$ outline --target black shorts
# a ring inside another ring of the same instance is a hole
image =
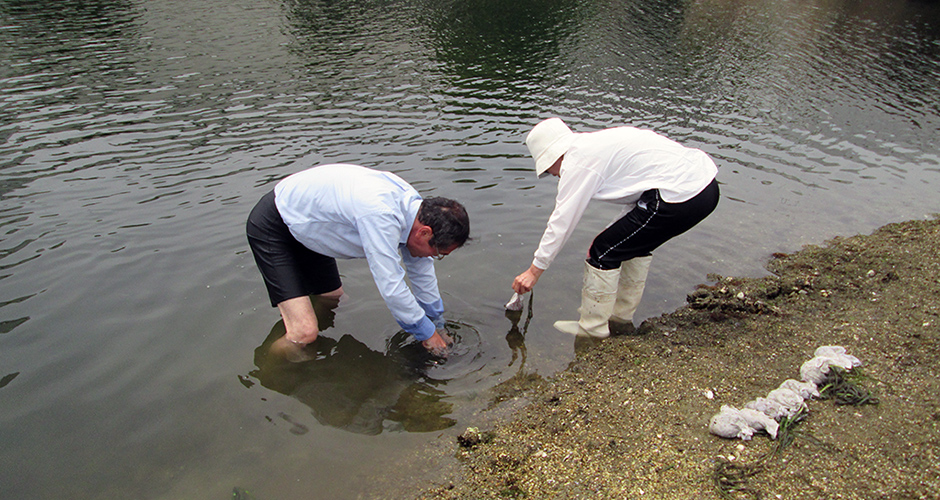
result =
[[[276,208],[274,190],[262,197],[251,212],[247,222],[247,238],[256,263],[263,277],[272,306],[276,306],[283,301],[298,297],[326,293],[338,289],[342,284],[335,259],[315,252],[307,248],[293,237]]]
[[[690,229],[711,214],[718,204],[720,192],[718,181],[713,179],[710,184],[690,200],[679,203],[667,203],[662,200],[658,189],[648,190],[642,194],[635,208],[603,231],[595,238],[589,250],[588,263],[593,267],[604,270],[619,268],[622,262],[638,257],[650,255],[652,251],[670,239]]]

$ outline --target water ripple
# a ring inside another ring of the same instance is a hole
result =
[[[23,463],[27,474],[56,469],[55,481],[0,493],[12,497],[153,496],[153,482],[118,477],[174,477],[176,497],[207,497],[186,488],[210,478],[257,474],[268,488],[282,474],[327,484],[310,470],[369,470],[362,456],[401,444],[401,435],[354,443],[355,463],[339,463],[351,439],[322,432],[315,415],[323,398],[283,400],[253,388],[248,398],[227,391],[277,313],[269,310],[243,234],[245,213],[271,184],[302,167],[325,161],[356,162],[397,172],[423,192],[455,197],[471,208],[475,241],[438,267],[448,307],[458,313],[462,349],[451,361],[392,386],[385,407],[420,411],[431,399],[437,416],[419,429],[442,429],[463,418],[462,400],[496,382],[520,343],[504,344],[506,279],[527,263],[553,202],[554,183],[535,180],[524,137],[538,119],[559,115],[581,132],[625,123],[650,128],[707,151],[719,161],[723,200],[713,217],[663,250],[665,265],[651,278],[647,313],[658,314],[708,272],[761,272],[762,259],[773,252],[932,210],[939,176],[940,95],[935,8],[916,2],[833,2],[798,6],[771,2],[654,2],[375,0],[186,3],[180,0],[53,2],[0,2],[0,376],[0,386],[11,401],[0,418],[16,435],[2,453]],[[527,344],[530,370],[565,364],[571,345],[561,346],[550,325],[576,291],[587,232],[609,221],[604,207],[593,206],[548,279],[556,281],[534,321]],[[370,285],[367,268],[341,268],[363,306],[346,320],[344,345],[377,341],[369,332],[396,327]],[[261,460],[239,467],[204,459],[205,449],[235,457],[244,446],[303,458],[274,476]],[[59,445],[64,427],[73,446],[54,456],[35,452]],[[285,423],[298,432],[281,442],[269,429]],[[116,454],[99,449],[103,432],[123,451]],[[321,374],[315,373],[301,384],[315,388]],[[366,385],[372,365],[356,370]],[[278,365],[289,380],[294,369]]]

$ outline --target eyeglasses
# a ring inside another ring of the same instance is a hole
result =
[[[443,258],[448,254],[442,253],[438,247],[431,247],[431,248],[435,253],[432,257],[436,260],[443,260]]]

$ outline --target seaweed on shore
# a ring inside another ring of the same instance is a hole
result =
[[[868,378],[859,369],[847,370],[836,367],[831,367],[819,390],[821,399],[831,399],[838,405],[846,405],[859,406],[868,404],[876,406],[880,400],[859,383]]]
[[[754,464],[738,464],[728,460],[723,459],[719,461],[713,474],[713,479],[718,489],[719,495],[724,499],[731,499],[742,496],[748,498],[761,499],[762,493],[758,490],[748,486],[748,479],[763,471],[766,467],[764,458]]]
[[[748,479],[766,470],[769,466],[770,459],[781,454],[797,437],[807,437],[797,431],[797,427],[806,417],[808,413],[805,409],[801,410],[791,417],[785,417],[780,420],[775,445],[770,451],[760,456],[754,463],[742,464],[723,459],[719,461],[712,476],[720,495],[724,499],[730,499],[742,497],[759,499],[763,497],[760,491],[748,486]]]
[[[823,448],[828,447],[811,435],[799,431],[798,426],[809,414],[805,408],[794,415],[780,419],[775,446],[767,453],[758,458],[754,463],[748,464],[735,463],[729,460],[720,460],[715,469],[712,476],[722,499],[745,498],[762,499],[762,493],[748,485],[749,479],[770,467],[770,459],[779,455],[799,437]],[[874,405],[880,402],[869,390],[862,386],[860,382],[869,378],[857,369],[851,371],[832,367],[820,387],[820,399],[833,400],[836,404],[859,406],[869,404]]]

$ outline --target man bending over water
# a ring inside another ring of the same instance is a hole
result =
[[[432,257],[442,258],[463,245],[469,237],[469,220],[465,208],[458,202],[444,198],[422,199],[415,189],[396,175],[355,165],[331,164],[314,167],[288,176],[263,197],[250,213],[247,224],[248,241],[266,286],[272,306],[278,307],[287,332],[279,342],[282,348],[292,346],[300,347],[315,341],[320,330],[309,295],[337,301],[344,292],[335,259],[365,258],[381,295],[397,323],[433,354],[443,357],[451,341],[444,331],[443,307]],[[411,283],[410,289],[405,281],[406,272]]]

